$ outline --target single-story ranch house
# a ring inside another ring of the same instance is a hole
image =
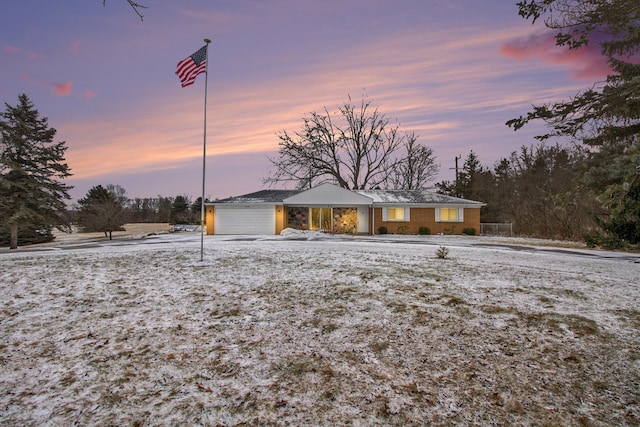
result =
[[[387,233],[418,234],[421,227],[428,227],[432,234],[462,234],[463,230],[471,228],[480,231],[480,209],[484,203],[439,194],[424,190],[350,190],[326,183],[307,190],[263,190],[253,193],[206,203],[206,233],[220,235],[238,234],[247,235],[277,235],[285,228],[304,230],[319,230],[337,233],[368,234],[379,234],[381,227],[386,227]]]

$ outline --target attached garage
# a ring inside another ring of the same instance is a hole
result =
[[[215,211],[214,234],[221,235],[274,235],[276,232],[276,210],[275,206],[258,206],[245,205],[241,206],[216,206]]]
[[[272,235],[279,234],[285,226],[283,199],[291,196],[300,192],[300,190],[274,190],[270,189],[260,191],[242,196],[228,198],[206,203],[207,209],[207,234],[226,235]]]

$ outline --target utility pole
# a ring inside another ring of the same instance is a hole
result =
[[[461,160],[461,155],[455,157],[455,168],[448,168],[451,170],[455,169],[455,195],[458,196],[459,196],[458,191],[458,183],[459,171],[458,162],[460,158]]]

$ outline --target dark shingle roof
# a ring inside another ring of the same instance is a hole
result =
[[[474,205],[483,206],[485,203],[440,194],[426,190],[350,190],[356,193],[371,198],[374,204],[445,204]],[[240,204],[283,203],[283,200],[307,190],[295,190],[267,189],[239,196],[214,201],[213,204]]]
[[[228,204],[236,203],[240,204],[251,203],[281,203],[285,198],[290,197],[301,192],[301,190],[286,190],[268,189],[266,190],[261,190],[256,192],[243,195],[214,201],[213,203],[230,203]]]

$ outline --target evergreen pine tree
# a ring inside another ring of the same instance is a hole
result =
[[[190,206],[191,203],[187,196],[178,195],[173,201],[171,208],[171,213],[169,221],[172,224],[179,224],[192,223],[191,219]]]
[[[21,94],[18,98],[18,105],[14,107],[5,103],[6,110],[0,114],[0,226],[9,236],[10,249],[18,248],[18,234],[23,231],[46,230],[50,236],[50,230],[55,226],[64,226],[63,214],[65,210],[65,200],[70,198],[67,192],[71,187],[60,181],[72,175],[63,155],[67,148],[64,142],[53,142],[57,130],[48,126],[48,119],[40,115],[27,95]]]
[[[125,205],[127,201],[124,188],[117,185],[109,184],[106,188],[100,185],[91,188],[85,197],[77,201],[80,208],[78,215],[78,222],[85,232],[97,231],[104,232],[105,236],[112,240],[112,232],[121,230],[126,221],[127,213],[125,209]]]

